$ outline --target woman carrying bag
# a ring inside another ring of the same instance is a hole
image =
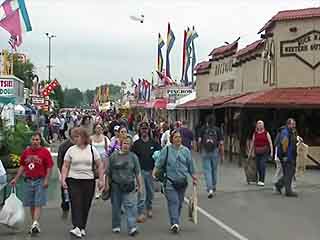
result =
[[[123,205],[126,213],[128,232],[130,236],[134,236],[138,233],[137,224],[137,191],[141,193],[141,172],[139,162],[137,156],[132,152],[130,150],[132,143],[132,139],[130,135],[125,136],[127,137],[122,136],[120,144],[120,150],[115,152],[111,155],[106,173],[107,177],[106,188],[109,192],[109,187],[111,186],[112,219],[112,229],[113,233],[120,233],[121,229],[121,206]]]
[[[195,172],[195,166],[191,154],[190,150],[186,147],[182,145],[182,139],[181,134],[179,130],[172,130],[170,136],[170,141],[172,144],[162,149],[159,157],[155,164],[155,167],[153,171],[153,177],[157,178],[159,172],[165,171],[164,185],[164,189],[167,200],[170,222],[171,226],[170,231],[173,233],[178,233],[180,230],[180,222],[181,210],[183,205],[185,194],[188,184],[188,175],[192,176],[193,184],[196,185],[197,179]]]
[[[95,169],[97,169],[99,177],[98,187],[101,192],[104,188],[104,169],[98,152],[90,143],[90,137],[86,129],[80,128],[76,128],[72,130],[72,135],[75,145],[69,148],[65,156],[62,170],[61,181],[62,187],[67,190],[70,196],[71,204],[72,223],[74,228],[69,232],[73,235],[79,238],[86,235],[85,227],[86,227],[88,216],[95,190]]]

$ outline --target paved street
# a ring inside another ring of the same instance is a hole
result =
[[[264,189],[252,185],[248,186],[245,182],[243,171],[233,164],[225,162],[219,170],[219,183],[218,192],[214,199],[208,200],[203,189],[203,179],[200,187],[199,202],[200,209],[198,226],[188,222],[186,208],[183,215],[182,233],[175,237],[168,232],[168,219],[166,206],[164,198],[161,194],[157,194],[154,206],[154,218],[141,225],[137,239],[184,239],[188,240],[195,239],[240,240],[267,240],[271,239],[292,240],[319,240],[320,230],[318,205],[320,197],[319,170],[308,170],[304,177],[297,182],[297,190],[300,194],[298,199],[288,199],[282,196],[273,194],[271,182],[273,171],[272,167],[268,168],[267,185]],[[57,198],[58,183],[56,174],[54,174],[50,190],[50,201],[43,213],[42,222],[42,233],[35,239],[72,239],[68,232],[71,227],[70,219],[62,219]],[[99,200],[94,202],[89,222],[87,239],[97,240],[104,239],[130,239],[127,235],[124,221],[123,232],[119,235],[112,235],[111,230],[111,209],[109,204]],[[27,232],[15,233],[4,227],[0,227],[0,240],[10,240],[31,239]]]

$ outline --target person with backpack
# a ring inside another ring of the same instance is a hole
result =
[[[106,191],[111,191],[112,217],[112,232],[116,234],[120,233],[121,229],[121,206],[123,205],[126,214],[128,233],[130,236],[134,236],[138,233],[137,224],[137,192],[141,194],[142,187],[142,183],[140,166],[138,158],[130,149],[132,144],[132,139],[130,135],[120,138],[120,145],[121,147],[119,151],[115,151],[111,156],[109,160],[109,164],[106,171],[107,180],[106,183]]]
[[[296,121],[292,118],[288,118],[286,128],[283,129],[280,134],[280,138],[277,147],[277,156],[279,157],[282,167],[283,172],[283,176],[279,179],[277,183],[275,183],[275,187],[278,193],[282,194],[282,188],[285,187],[286,195],[288,197],[298,197],[297,193],[293,192],[292,187],[292,181],[295,175],[296,168],[297,146],[297,133],[295,129],[296,127]]]
[[[249,158],[253,153],[254,150],[255,155],[257,170],[258,176],[258,180],[257,185],[263,187],[265,184],[266,163],[269,157],[272,159],[273,155],[273,147],[272,140],[270,134],[266,130],[264,126],[264,122],[262,120],[258,120],[260,121],[257,121],[255,131],[253,135],[249,152]]]
[[[202,130],[201,137],[198,138],[198,141],[201,145],[201,152],[203,164],[203,168],[206,184],[208,194],[208,198],[212,198],[216,192],[217,176],[217,168],[219,160],[223,161],[224,157],[224,139],[220,128],[215,126],[215,119],[216,118],[212,117],[208,119],[206,126]]]
[[[176,130],[171,131],[170,138],[170,142],[172,143],[161,150],[160,154],[155,163],[155,167],[152,174],[154,178],[160,180],[159,177],[161,171],[163,176],[161,180],[163,182],[165,195],[167,199],[167,203],[169,212],[170,224],[171,224],[170,231],[173,233],[180,233],[180,222],[181,212],[184,200],[186,190],[188,186],[188,176],[192,176],[193,184],[196,185],[197,183],[197,178],[196,173],[195,166],[190,150],[186,147],[182,145],[182,137],[181,133],[179,129],[174,129]]]

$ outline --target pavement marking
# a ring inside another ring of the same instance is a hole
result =
[[[223,222],[212,215],[200,207],[198,206],[197,208],[199,212],[205,216],[210,220],[216,224],[227,232],[232,235],[239,240],[249,240],[248,238],[242,235],[235,230],[231,228],[231,227],[227,225]],[[185,197],[184,201],[187,203],[189,203],[189,202],[188,198]]]

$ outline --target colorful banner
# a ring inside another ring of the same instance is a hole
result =
[[[170,78],[171,78],[170,67],[170,54],[171,50],[173,47],[175,40],[175,36],[172,30],[171,31],[170,23],[168,23],[168,27],[167,40],[167,44],[166,61],[166,75]]]
[[[163,61],[162,50],[161,50],[165,44],[164,40],[162,38],[160,33],[159,32],[158,39],[158,64],[157,68],[158,66],[158,71],[162,72],[163,70]]]

